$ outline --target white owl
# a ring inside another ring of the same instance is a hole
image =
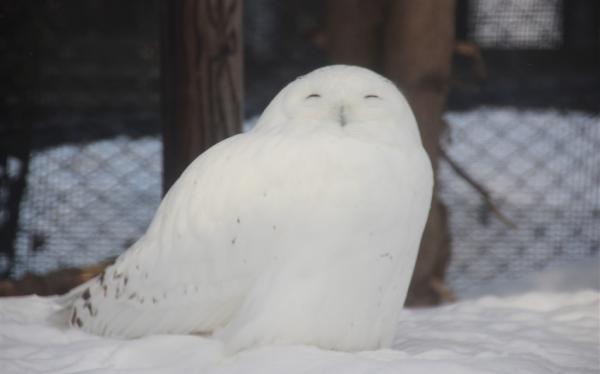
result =
[[[226,347],[233,352],[260,345],[283,344],[308,344],[330,349],[355,351],[390,346],[399,312],[403,305],[430,205],[433,181],[431,164],[423,148],[416,122],[407,101],[391,82],[367,69],[349,66],[332,66],[319,69],[290,83],[272,101],[252,131],[224,140],[201,155],[189,166],[166,195],[146,233],[99,276],[70,293],[69,324],[95,334],[133,338],[158,333],[207,333],[224,340]]]

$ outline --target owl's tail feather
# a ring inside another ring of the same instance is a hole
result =
[[[87,268],[81,269],[81,273],[79,276],[79,280],[84,282],[62,295],[54,297],[54,301],[58,308],[58,309],[49,315],[46,320],[49,324],[60,329],[66,329],[70,327],[71,323],[72,307],[75,301],[83,294],[85,290],[89,288],[89,283],[98,276],[98,272],[102,273],[107,265],[107,263],[102,263],[102,264]]]
[[[46,319],[47,323],[62,330],[69,328],[71,324],[70,319],[72,312],[72,308],[73,304],[89,286],[88,281],[67,292],[66,294],[54,297],[54,301],[58,308],[58,309],[50,314]]]

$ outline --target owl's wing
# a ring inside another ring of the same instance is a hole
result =
[[[245,200],[244,191],[233,183],[241,162],[247,158],[242,154],[254,145],[242,134],[221,142],[196,159],[181,176],[163,200],[146,234],[100,275],[78,288],[69,315],[70,324],[96,334],[129,337],[136,337],[153,333],[173,333],[208,332],[225,323],[241,299],[251,272],[230,262],[231,257],[236,253],[219,251],[223,244],[235,245],[235,232],[241,225],[238,201]],[[238,155],[235,162],[230,162],[230,155]]]

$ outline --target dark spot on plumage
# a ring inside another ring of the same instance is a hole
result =
[[[139,271],[140,269],[139,265],[137,265],[136,264],[135,269]]]
[[[393,261],[393,257],[389,252],[385,252],[385,253],[380,254],[380,257],[383,258],[387,258],[391,261]]]
[[[77,315],[77,310],[75,309],[73,309],[73,313],[71,319],[71,325],[74,325],[76,323]]]
[[[102,287],[103,289],[104,295],[106,298],[107,294],[107,285],[103,285]]]
[[[104,285],[105,275],[105,271],[102,271],[100,274],[98,280],[99,278],[99,283],[102,285]]]
[[[158,302],[158,300],[157,299],[153,297],[152,300],[152,302],[153,304],[157,304]]]
[[[241,222],[241,221],[239,217],[238,216],[236,221],[239,225]]]
[[[276,225],[273,225],[272,228],[274,231],[278,228],[277,227]]]
[[[140,304],[143,304],[145,300],[146,299],[142,298],[139,300]]]
[[[135,298],[137,295],[137,293],[133,292],[135,293],[130,294],[128,298],[129,300],[130,298],[130,300]]]
[[[148,273],[144,273],[144,278],[147,279],[148,279]]]
[[[83,322],[82,321],[78,316],[75,321],[75,322],[78,327],[82,327],[83,326]]]
[[[89,288],[85,288],[87,289],[82,293],[81,298],[82,296],[83,300],[84,300],[88,301],[86,300],[90,299],[91,295]]]
[[[128,277],[126,276],[125,275],[123,282],[125,287],[127,285],[128,281]]]
[[[115,271],[112,276],[114,280],[116,280],[122,278],[124,275],[121,273],[119,273]]]
[[[236,241],[237,238],[233,238],[231,241],[231,244],[234,245],[235,245]]]
[[[345,107],[343,106],[340,107],[339,116],[339,121],[341,126],[343,127],[345,126],[347,122],[346,120]]]
[[[92,306],[91,302],[86,302],[83,307],[88,310],[89,314],[92,316],[96,316],[97,314],[97,310]]]

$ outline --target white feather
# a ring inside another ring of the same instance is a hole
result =
[[[331,349],[350,350],[374,349],[391,345],[394,327],[405,298],[429,208],[433,182],[431,166],[420,139],[415,119],[405,99],[391,82],[366,69],[347,66],[321,68],[289,84],[276,96],[252,131],[229,138],[206,151],[190,165],[164,198],[146,234],[99,277],[87,283],[71,306],[70,323],[90,332],[110,336],[135,337],[158,333],[215,333],[233,351],[266,344],[312,344]]]

